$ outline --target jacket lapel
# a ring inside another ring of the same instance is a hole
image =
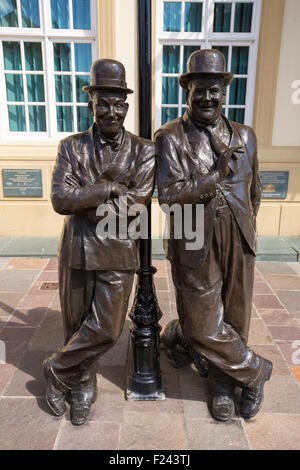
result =
[[[234,122],[230,121],[225,117],[223,116],[224,119],[228,125],[232,132],[231,134],[231,138],[229,146],[232,147],[236,146],[240,146],[245,148],[245,143],[242,139],[239,132],[238,133],[237,127]],[[239,165],[239,161],[242,155],[243,154],[237,154],[237,158],[236,159],[232,158],[229,160],[228,165],[234,174],[238,173]]]

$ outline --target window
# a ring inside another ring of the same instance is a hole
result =
[[[187,71],[187,60],[193,51],[203,48],[215,48],[220,50],[226,58],[227,70],[233,72],[235,77],[226,94],[223,111],[228,118],[235,121],[251,125],[252,121],[257,51],[261,6],[261,0],[246,1],[234,0],[205,0],[181,1],[157,0],[157,21],[155,99],[155,124],[156,128],[168,121],[183,115],[187,108],[184,92],[178,82],[179,76]]]
[[[65,134],[86,130],[93,122],[87,106],[88,96],[81,88],[88,83],[91,64],[96,57],[96,0],[0,0],[0,30],[1,34],[0,49],[0,110],[2,118],[0,125],[1,140],[56,140]]]

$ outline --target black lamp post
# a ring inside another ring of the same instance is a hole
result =
[[[138,280],[134,303],[130,315],[131,321],[128,360],[128,369],[126,395],[127,400],[163,400],[165,397],[160,369],[159,352],[159,337],[160,327],[158,323],[162,315],[157,300],[153,280],[153,276],[156,270],[152,265],[151,220],[151,201],[148,206],[148,239],[140,239],[140,267],[137,272]],[[139,52],[139,129],[141,137],[151,139],[151,119],[152,111],[151,84],[151,0],[137,0],[138,6],[138,30]]]

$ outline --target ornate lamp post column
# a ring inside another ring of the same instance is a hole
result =
[[[162,315],[157,301],[153,279],[156,270],[152,265],[151,244],[151,201],[148,206],[148,221],[149,239],[140,240],[140,267],[137,271],[138,279],[134,303],[130,315],[131,320],[128,359],[128,369],[126,395],[127,400],[163,400],[165,397],[160,369],[159,352],[159,333],[161,328],[158,323]],[[140,137],[151,139],[151,114],[152,109],[151,86],[151,0],[137,0],[138,6],[139,66],[139,109]]]

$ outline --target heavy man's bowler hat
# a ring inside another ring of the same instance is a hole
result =
[[[123,91],[128,94],[134,91],[128,88],[125,79],[125,68],[122,63],[115,60],[109,59],[100,59],[93,62],[90,72],[91,73],[90,84],[89,86],[85,86],[81,89],[86,92],[90,92],[94,90],[98,90],[102,89]]]
[[[187,73],[180,75],[179,82],[182,87],[186,89],[188,84],[191,80],[199,78],[204,75],[211,75],[222,76],[225,82],[224,85],[227,86],[232,82],[233,78],[233,74],[225,71],[226,63],[224,55],[217,49],[205,49],[201,50],[198,50],[192,53],[188,60],[187,69]]]

